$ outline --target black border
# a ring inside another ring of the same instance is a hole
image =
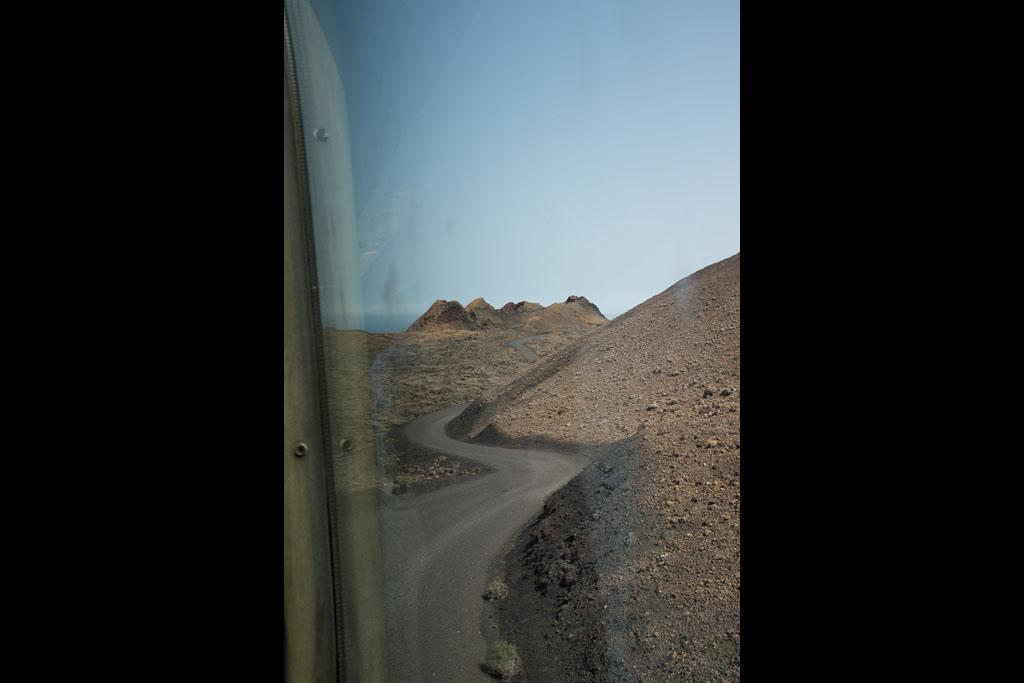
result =
[[[97,187],[127,219],[111,271],[119,365],[130,375],[142,375],[150,391],[121,395],[115,422],[125,454],[130,507],[119,509],[119,521],[133,524],[125,560],[134,574],[127,592],[140,626],[128,635],[142,671],[186,675],[219,671],[227,679],[272,679],[283,673],[282,491],[278,449],[282,440],[281,162],[282,7],[272,3],[132,17],[108,55],[126,96],[101,114],[115,123],[102,134],[123,145],[125,156],[114,160],[118,187]],[[871,27],[891,17],[855,18],[841,8],[741,3],[742,403],[742,676],[755,681],[776,673],[851,671],[871,660],[853,656],[883,625],[859,631],[866,605],[878,605],[873,583],[886,521],[878,509],[876,480],[887,477],[894,463],[873,413],[899,397],[891,365],[878,365],[892,317],[881,315],[892,282],[872,258],[892,247],[892,234],[879,232],[878,178],[892,179],[885,155],[896,147],[881,116],[900,63],[872,56]],[[110,412],[104,405],[96,418],[110,424]]]

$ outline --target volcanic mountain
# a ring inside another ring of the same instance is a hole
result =
[[[470,318],[468,313],[458,301],[436,300],[432,306],[411,325],[406,331],[412,331],[438,329],[462,329],[471,330],[480,327]]]
[[[543,360],[485,404],[476,404],[449,426],[451,435],[484,443],[522,447],[572,449],[590,455],[595,462],[547,500],[542,514],[524,531],[508,557],[506,578],[511,594],[498,607],[501,634],[519,647],[530,680],[665,680],[712,681],[739,680],[739,462],[740,254],[735,255],[690,275],[567,348]]]
[[[408,331],[467,330],[486,330],[490,329],[513,330],[527,334],[539,334],[558,330],[571,329],[581,330],[599,327],[609,323],[598,308],[584,297],[572,295],[563,302],[558,302],[545,307],[537,303],[525,301],[507,303],[497,310],[482,298],[473,299],[465,308],[457,301],[438,300],[406,330]]]

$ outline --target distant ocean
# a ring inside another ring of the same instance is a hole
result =
[[[417,314],[382,314],[380,315],[366,315],[364,318],[364,325],[358,328],[351,328],[373,333],[392,333],[403,332],[420,316]],[[615,317],[605,313],[606,317],[611,321]]]
[[[415,314],[383,314],[381,315],[366,315],[364,318],[364,325],[358,328],[364,331],[374,333],[387,333],[404,332],[419,316]]]

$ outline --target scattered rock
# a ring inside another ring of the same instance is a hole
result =
[[[508,587],[504,580],[500,577],[492,580],[487,587],[483,595],[484,599],[489,601],[505,599],[508,595]]]

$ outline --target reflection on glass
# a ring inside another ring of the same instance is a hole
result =
[[[315,248],[334,482],[345,676],[348,680],[461,681],[524,676],[526,680],[737,680],[739,676],[739,22],[736,2],[622,3],[341,2],[290,0],[287,5],[295,52]]]

